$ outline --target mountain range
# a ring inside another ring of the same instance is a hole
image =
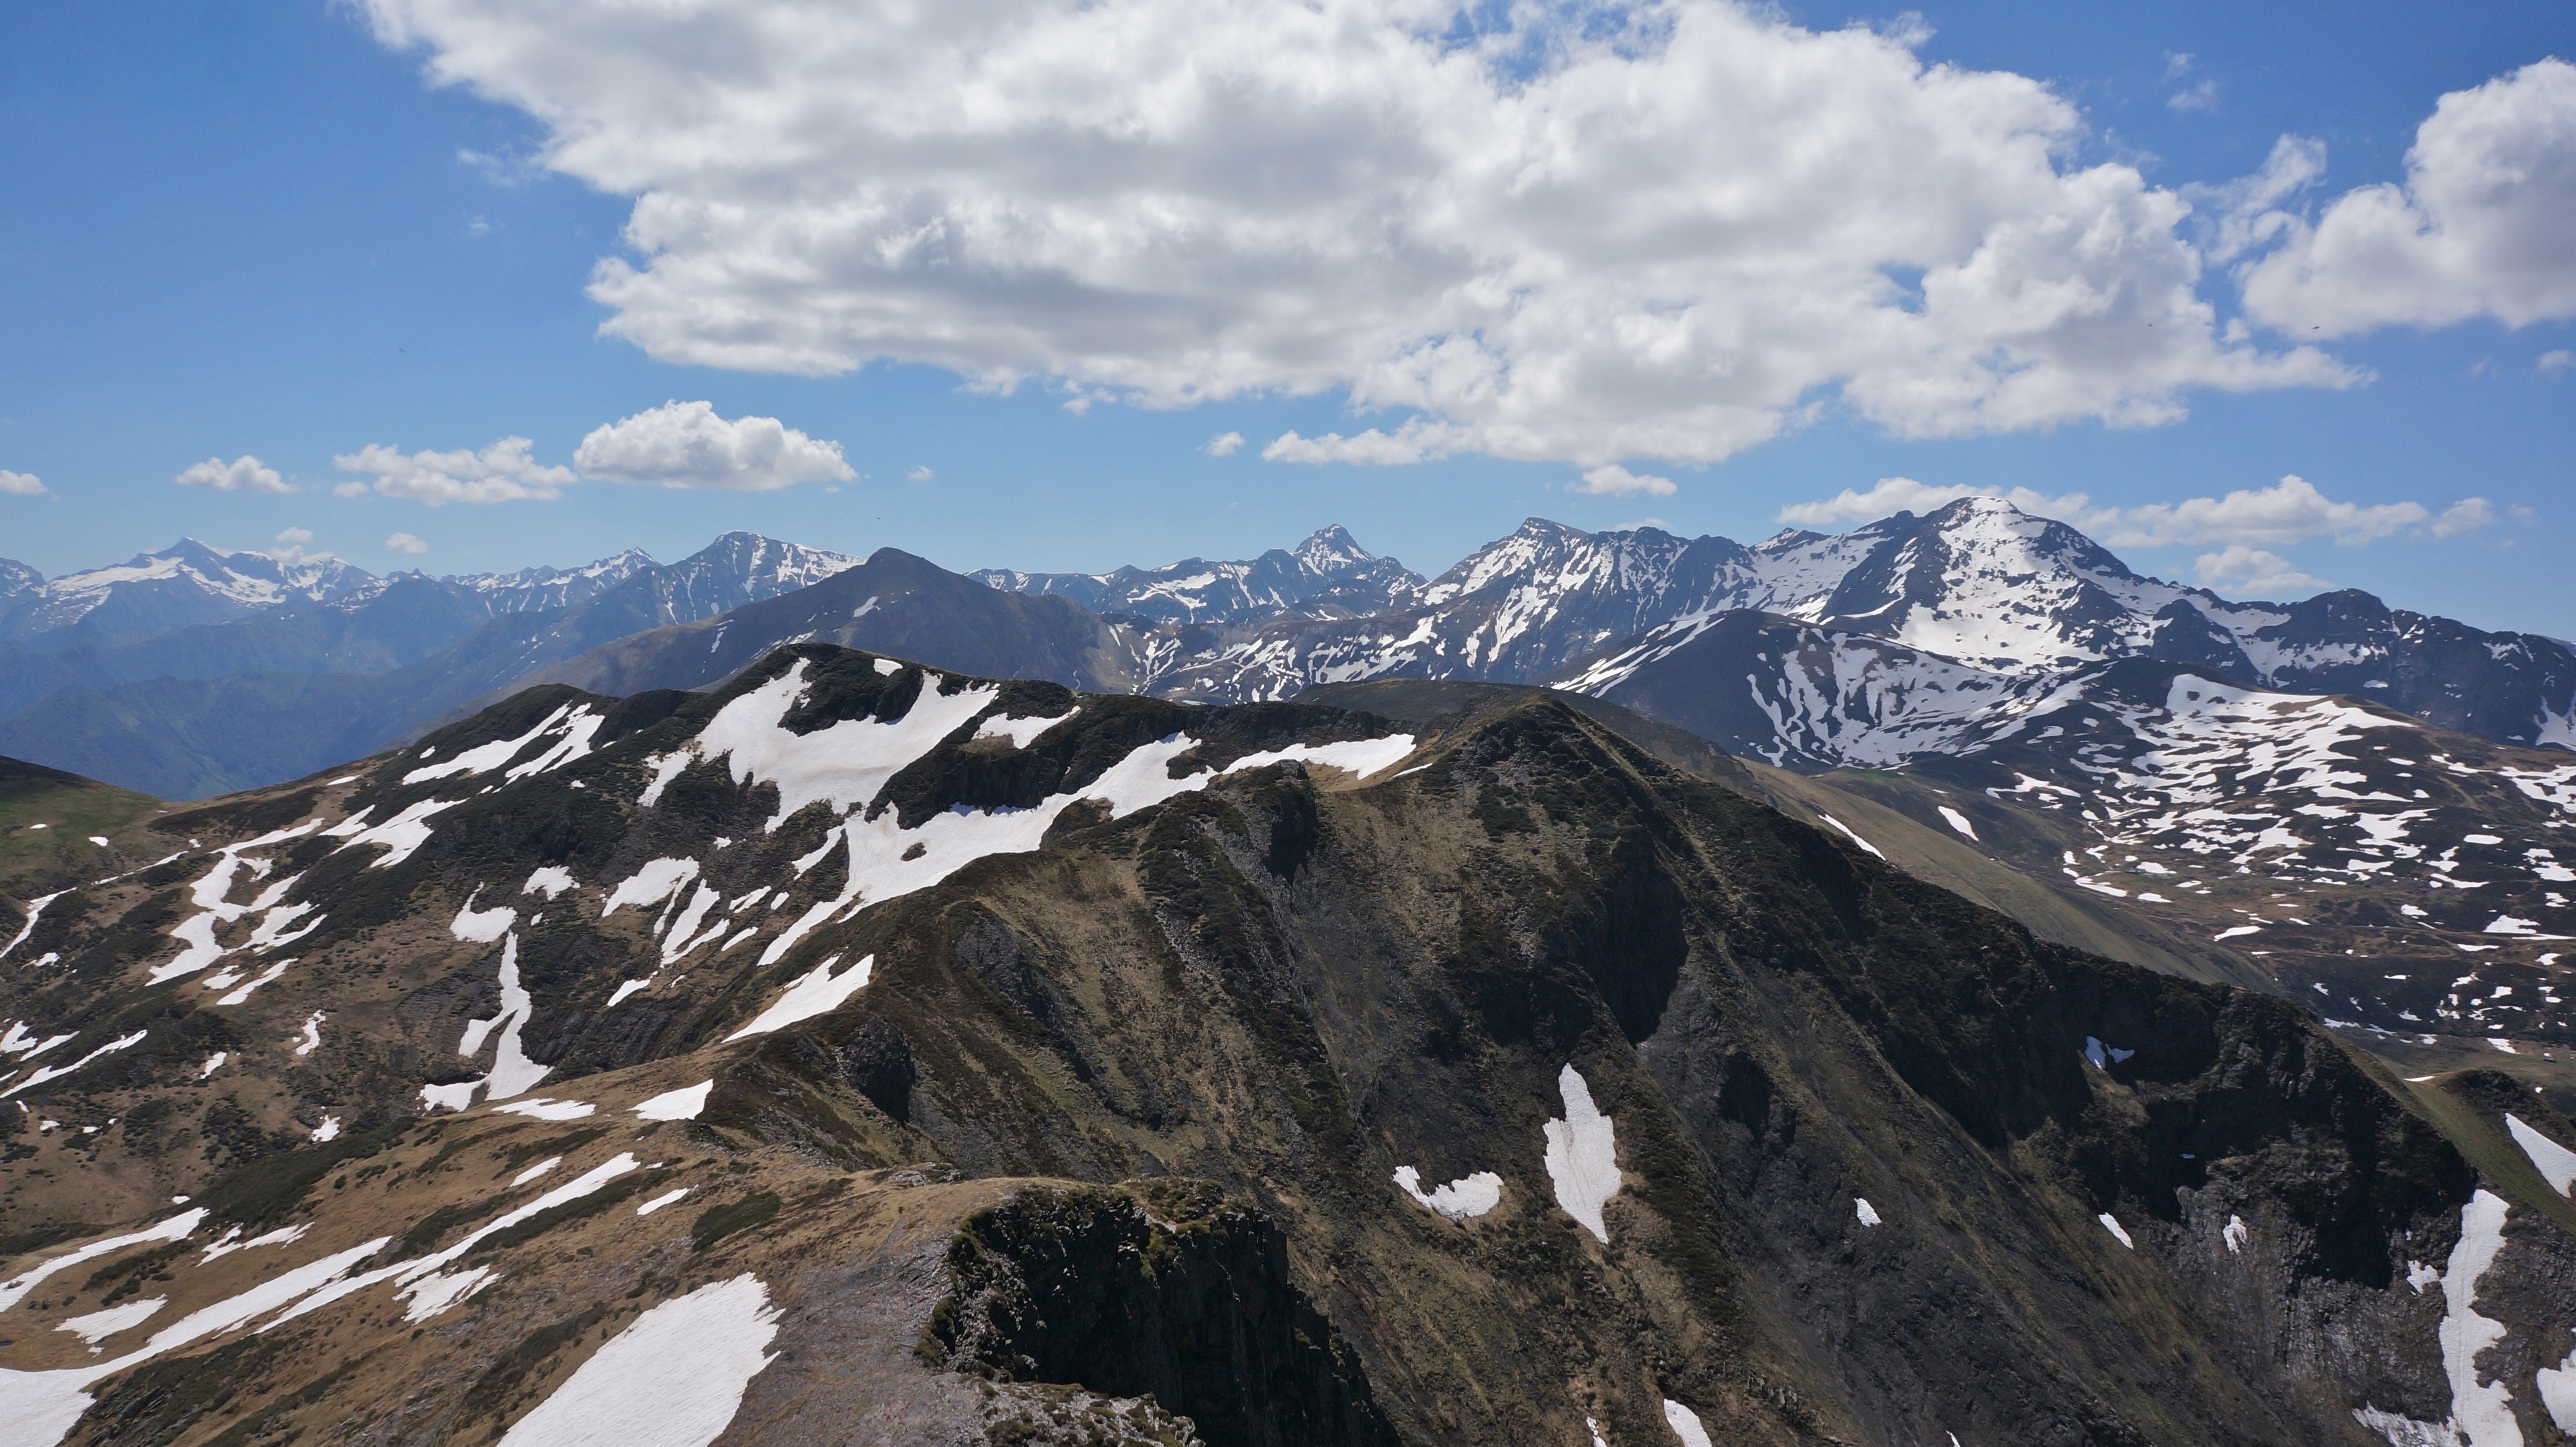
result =
[[[192,540],[124,566],[25,584],[14,619],[70,618],[54,628],[24,628],[0,647],[0,751],[166,797],[189,798],[264,783],[369,752],[534,669],[637,631],[713,615],[823,580],[856,560],[738,531],[667,567],[634,550],[580,568],[434,579],[414,572],[376,579],[338,562],[287,565],[257,553],[220,553]]]
[[[17,568],[0,772],[0,1271],[0,1441],[93,1443],[717,1441],[1299,1447],[1305,1444],[2530,1443],[2576,1434],[2576,1012],[2576,759],[2568,646],[2393,610],[2360,593],[2252,604],[2140,576],[2065,525],[1976,499],[1831,536],[1792,531],[1758,544],[1532,522],[1428,581],[1333,528],[1257,559],[1079,574],[956,573],[892,548],[860,560],[735,533],[672,566],[633,552],[580,569],[441,580],[181,547],[50,584]]]
[[[95,839],[0,873],[0,1328],[0,1436],[13,1443],[957,1443],[1004,1447],[1758,1443],[2543,1443],[2576,1426],[2567,1282],[2576,1279],[2576,1090],[2536,1041],[2562,1029],[2555,967],[2453,951],[2520,845],[2576,818],[2575,761],[2341,703],[2190,682],[2186,664],[2115,660],[2085,703],[2042,713],[1905,794],[1730,758],[1684,731],[1582,693],[1464,680],[1381,678],[1331,685],[1321,702],[1198,705],[951,671],[818,640],[775,647],[713,688],[607,695],[549,683],[328,773],[181,809],[35,770],[0,777],[14,838],[77,803]],[[2269,838],[2280,821],[2315,819],[2383,861],[2336,903],[2459,893],[2425,932],[2269,901],[2249,940],[2331,928],[2439,962],[2446,979],[2382,987],[2363,1007],[2425,1011],[2466,1061],[2400,1074],[2369,1033],[2206,973],[2239,941],[2154,969],[2057,942],[1973,900],[2012,891],[2015,830],[2115,828],[2071,862],[2093,900],[2257,898],[2341,861]],[[2509,795],[2527,803],[2478,854],[2449,833]],[[880,553],[878,589],[953,587]],[[2198,747],[2203,777],[2127,778]],[[2337,762],[2384,735],[2430,748]],[[1063,618],[1071,600],[979,591]]]
[[[19,627],[0,662],[0,752],[181,799],[271,782],[380,747],[516,688],[554,680],[609,690],[709,686],[788,640],[831,640],[995,675],[1208,703],[1288,698],[1315,686],[1383,676],[1551,684],[1618,697],[1660,717],[1655,700],[1717,690],[1672,719],[1739,753],[1809,770],[1895,761],[1990,700],[2036,698],[2085,669],[2136,658],[2190,665],[2216,680],[2293,694],[2347,694],[2490,742],[2576,748],[2576,648],[2542,635],[2486,632],[2346,590],[2287,604],[2240,601],[2138,575],[2070,527],[1977,497],[1829,536],[1792,530],[1753,546],[1644,528],[1594,534],[1535,519],[1428,581],[1334,527],[1250,561],[1181,563],[1100,574],[954,573],[893,549],[859,560],[737,532],[667,568],[634,551],[578,569],[471,578],[369,578],[340,564],[294,564],[192,544],[47,584],[17,565],[12,619],[70,618],[53,628]]]

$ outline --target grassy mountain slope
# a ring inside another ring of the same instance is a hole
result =
[[[2528,1441],[2551,1430],[2532,1383],[2566,1351],[2567,1214],[2500,1118],[2576,1143],[2566,1119],[2478,1076],[2422,1095],[2279,999],[2084,955],[1898,870],[1836,834],[1661,759],[1553,695],[1515,689],[1425,722],[1296,703],[1209,709],[967,678],[806,644],[705,695],[534,691],[357,770],[128,827],[198,841],[183,859],[58,900],[34,934],[61,969],[6,978],[7,1007],[70,1071],[0,1086],[32,1107],[0,1156],[0,1224],[43,1261],[114,1220],[170,1219],[173,1194],[205,1207],[179,1252],[139,1242],[44,1278],[0,1312],[0,1422],[44,1408],[79,1441],[245,1441],[353,1424],[374,1442],[490,1440],[643,1349],[635,1322],[708,1291],[758,1292],[775,1325],[725,1441],[1663,1443],[1677,1406],[1727,1442],[2374,1443],[2356,1408],[2440,1424],[2457,1401],[2439,1343],[2446,1298],[2409,1269],[2448,1261],[2476,1210],[2504,1213],[2480,1306],[2501,1332],[2479,1359]],[[1492,1179],[1491,1208],[1438,1215],[1396,1184],[1408,1166],[1424,1187]],[[166,1302],[88,1352],[61,1324],[149,1298]],[[633,1380],[706,1379],[715,1334],[699,1333]],[[266,1244],[209,1257],[230,1225]]]
[[[93,870],[104,847],[92,840],[111,836],[160,805],[157,799],[66,772],[0,756],[0,895],[31,895],[74,880]]]

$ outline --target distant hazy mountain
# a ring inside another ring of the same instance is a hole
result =
[[[0,588],[7,612],[0,614],[0,638],[24,640],[52,634],[54,648],[95,640],[140,638],[196,624],[218,622],[298,602],[325,602],[364,594],[382,586],[380,579],[331,557],[286,562],[257,552],[226,553],[194,539],[184,539],[166,550],[138,555],[123,565],[83,571],[40,583],[23,564],[5,563],[8,582]]]
[[[1272,549],[1249,561],[1211,562],[1196,557],[1156,568],[1123,567],[1108,574],[1030,573],[988,568],[966,575],[997,589],[1067,597],[1100,614],[1126,614],[1175,624],[1234,624],[1266,621],[1283,615],[1303,617],[1352,617],[1406,606],[1420,595],[1425,582],[1397,561],[1367,553],[1345,529],[1335,524],[1315,532],[1293,550]]]
[[[564,608],[582,603],[634,573],[657,566],[649,554],[640,549],[631,548],[612,557],[567,570],[538,565],[513,573],[452,576],[444,580],[461,586],[486,599],[490,611],[496,613]]]
[[[631,552],[581,568],[455,579],[311,577],[298,586],[346,591],[136,637],[108,625],[241,608],[288,585],[258,574],[272,559],[171,550],[109,583],[110,570],[19,588],[13,619],[96,597],[86,620],[0,649],[0,750],[171,796],[251,786],[380,746],[468,704],[546,681],[609,692],[713,685],[782,642],[826,639],[953,668],[1208,703],[1287,698],[1320,684],[1386,677],[1559,684],[1616,698],[1753,756],[1812,770],[1901,755],[2001,696],[2036,697],[2082,668],[2133,657],[2187,664],[2216,681],[2304,694],[2343,692],[2497,743],[2576,747],[2576,647],[2537,635],[2489,633],[2343,591],[2292,604],[2242,602],[2138,574],[2076,530],[1989,499],[1966,499],[1924,516],[1902,513],[1837,536],[1790,531],[1754,545],[1645,528],[1593,534],[1536,518],[1427,582],[1333,528],[1251,560],[1124,568],[1108,574],[951,573],[910,555],[881,551],[863,571],[849,558],[737,532],[668,567]]]
[[[402,574],[337,600],[284,607],[229,622],[177,629],[131,643],[47,650],[40,639],[0,658],[0,751],[170,798],[189,798],[271,782],[376,749],[451,709],[546,665],[620,637],[701,618],[808,586],[856,563],[846,556],[735,531],[667,567],[634,550],[580,569],[449,579]]]
[[[862,647],[994,677],[1042,679],[1098,691],[1137,692],[1141,630],[1095,614],[1067,598],[998,590],[889,547],[817,585],[696,622],[635,633],[529,672],[494,681],[493,690],[562,683],[602,693],[629,694],[656,688],[696,689],[720,683],[786,640]]]

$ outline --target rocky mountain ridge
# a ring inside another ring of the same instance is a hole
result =
[[[1210,562],[1196,557],[1154,568],[1124,567],[1108,574],[1030,573],[999,569],[976,570],[965,575],[995,589],[1066,597],[1101,615],[1127,615],[1157,623],[1221,627],[1268,622],[1279,617],[1342,618],[1379,613],[1409,605],[1424,593],[1425,581],[1395,560],[1368,553],[1345,529],[1336,524],[1317,531],[1292,550],[1274,548],[1251,560]]]
[[[2385,1442],[2543,1440],[2576,1424],[2566,1300],[2576,1277],[2576,1133],[2554,1097],[2480,1070],[2404,1081],[2283,1000],[2084,956],[1888,867],[1850,831],[1773,810],[1729,772],[1689,773],[1547,691],[1511,690],[1420,721],[1293,703],[1204,707],[969,676],[810,642],[774,652],[714,691],[610,697],[546,687],[341,771],[119,827],[99,868],[25,903],[0,966],[5,1015],[0,1220],[16,1253],[0,1286],[0,1418],[12,1442],[204,1442],[352,1430],[378,1442],[557,1441],[570,1423],[681,1442],[1242,1443]]]

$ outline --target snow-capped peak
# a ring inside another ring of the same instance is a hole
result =
[[[282,558],[259,552],[227,552],[194,538],[183,538],[169,548],[136,555],[123,564],[75,572],[24,590],[10,631],[25,636],[70,626],[96,614],[105,626],[121,629],[213,622],[297,601],[333,601],[372,589],[379,579],[330,555]]]
[[[1362,547],[1343,526],[1335,524],[1320,529],[1308,536],[1291,554],[1297,561],[1318,574],[1331,575],[1374,560],[1377,556]]]

